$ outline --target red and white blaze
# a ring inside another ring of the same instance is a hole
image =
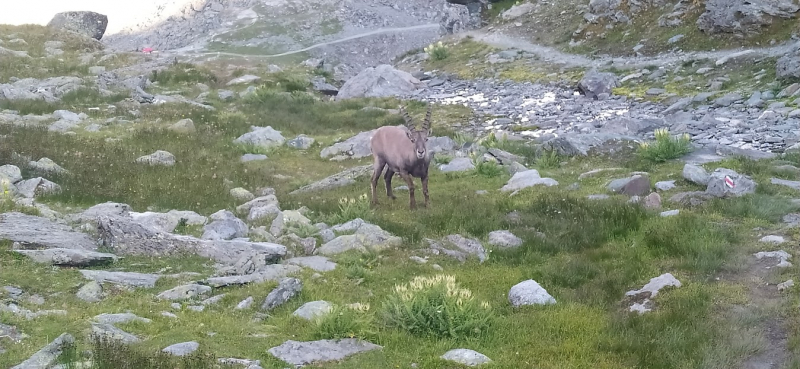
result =
[[[733,180],[730,176],[725,176],[725,183],[727,187],[731,188],[731,189],[735,187],[735,184]]]

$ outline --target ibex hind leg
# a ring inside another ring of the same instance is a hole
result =
[[[395,173],[395,172],[390,169],[392,168],[387,168],[384,177],[385,184],[387,196],[393,200],[397,197],[393,194],[393,190],[391,185],[392,179]]]
[[[373,164],[373,173],[371,179],[371,205],[378,205],[377,199],[376,192],[377,183],[380,177],[381,173],[386,165],[385,161],[382,160],[378,157],[376,157]]]

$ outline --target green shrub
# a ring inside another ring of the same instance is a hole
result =
[[[561,158],[556,150],[549,150],[541,153],[536,157],[535,163],[537,167],[547,169],[558,168],[561,164]]]
[[[493,320],[493,310],[487,302],[481,302],[474,298],[470,290],[461,288],[457,285],[453,276],[443,275],[438,275],[433,277],[416,277],[409,283],[405,285],[396,285],[393,293],[384,303],[382,313],[382,319],[387,326],[397,328],[419,336],[428,336],[442,338],[464,339],[479,336],[487,332]]]
[[[371,339],[376,333],[372,328],[374,317],[369,312],[370,305],[356,304],[349,306],[336,306],[327,314],[321,316],[314,319],[315,326],[314,339],[331,339],[352,338]]]
[[[496,163],[491,161],[483,161],[476,164],[475,171],[477,175],[489,178],[493,178],[501,176],[504,172],[503,168]]]
[[[692,150],[690,137],[686,134],[675,137],[671,137],[666,129],[659,129],[655,131],[655,143],[649,143],[645,142],[640,145],[637,153],[640,158],[651,162],[658,163],[664,162],[668,160],[675,159],[684,156]]]
[[[152,70],[151,80],[160,84],[165,85],[185,83],[195,83],[216,84],[217,78],[213,73],[206,69],[198,67],[189,63],[177,63],[166,69],[160,71],[156,70]]]

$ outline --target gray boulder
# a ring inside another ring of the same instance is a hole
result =
[[[488,363],[492,361],[491,359],[484,355],[476,351],[468,349],[454,349],[448,351],[440,357],[441,359],[454,362],[471,367],[480,365]]]
[[[72,11],[57,13],[46,26],[56,30],[65,30],[75,32],[99,40],[104,36],[108,22],[107,16],[97,13],[89,11]]]
[[[82,286],[77,292],[76,297],[81,300],[87,302],[100,302],[103,298],[103,289],[101,284],[95,281],[90,281]]]
[[[13,184],[19,182],[23,179],[21,171],[17,166],[11,165],[4,165],[0,167],[0,179],[4,178]]]
[[[710,176],[705,169],[699,166],[691,164],[685,164],[682,173],[683,177],[688,181],[700,185],[707,186],[710,179]]]
[[[187,225],[202,225],[207,222],[207,218],[192,211],[185,211],[171,210],[165,213],[149,212],[137,213],[139,212],[129,212],[130,219],[135,222],[149,228],[152,228],[159,231],[169,233],[173,232],[183,218]]]
[[[515,248],[520,246],[523,244],[523,240],[507,230],[501,230],[499,231],[494,231],[489,233],[488,238],[488,244],[495,246],[502,248]]]
[[[56,248],[61,249],[92,250],[97,250],[97,243],[87,234],[75,231],[65,225],[57,223],[42,217],[33,216],[15,212],[0,214],[0,239],[5,239],[14,242],[19,242],[24,249]]]
[[[367,223],[360,219],[356,219],[339,226],[333,227],[333,231],[338,232],[355,232],[352,234],[339,236],[324,244],[317,250],[319,254],[328,256],[342,253],[351,250],[357,250],[363,252],[368,250],[379,251],[386,249],[400,246],[402,243],[402,238],[395,236],[375,225]]]
[[[60,266],[80,267],[107,264],[115,261],[119,258],[116,255],[85,250],[58,248],[49,248],[51,249],[29,250],[13,250],[15,252],[26,256],[35,262],[45,264]]]
[[[294,312],[293,311],[292,315],[302,318],[306,320],[312,320],[318,317],[323,316],[327,314],[333,309],[333,305],[326,301],[320,300],[318,301],[312,301],[304,304]]]
[[[58,102],[64,94],[75,91],[83,87],[83,81],[81,78],[69,76],[63,76],[61,77],[54,77],[41,80],[30,78],[21,79],[11,84],[0,84],[0,98],[4,98],[10,100],[43,100],[47,102]]]
[[[287,146],[297,149],[302,150],[306,150],[310,148],[314,144],[315,140],[314,138],[302,134],[287,142]]]
[[[136,159],[135,162],[153,165],[173,166],[175,163],[175,157],[172,153],[165,151],[161,150],[157,150],[151,154],[142,156]]]
[[[35,353],[28,359],[17,365],[10,368],[13,369],[45,369],[56,363],[57,360],[61,354],[64,346],[74,342],[74,337],[67,333],[63,333],[50,343]]]
[[[284,144],[285,140],[280,131],[275,130],[271,126],[261,127],[252,126],[251,131],[242,135],[233,141],[234,143],[252,146],[262,148],[269,148],[278,147]]]
[[[303,284],[298,278],[282,278],[277,287],[270,292],[261,306],[261,310],[268,311],[273,309],[285,303],[292,298],[298,295],[302,290]]]
[[[375,67],[369,67],[355,76],[346,81],[337,94],[335,98],[339,100],[359,97],[389,97],[410,94],[422,87],[422,83],[410,74],[406,72],[396,69],[392,65],[382,64]]]
[[[555,304],[556,300],[542,287],[535,281],[531,279],[518,283],[511,288],[508,294],[508,298],[512,306],[517,307],[525,305],[540,305]]]
[[[461,234],[447,235],[441,242],[429,239],[424,239],[430,245],[430,251],[434,254],[444,254],[450,257],[454,258],[463,263],[471,256],[477,257],[481,264],[487,259],[487,252],[481,243],[477,240],[464,237]]]
[[[249,232],[248,226],[231,212],[226,210],[221,210],[211,215],[212,222],[204,226],[204,232],[201,239],[210,240],[230,240],[236,238],[246,237]]]
[[[471,159],[469,158],[455,158],[447,164],[443,164],[439,166],[439,170],[446,173],[449,172],[463,172],[473,170],[476,168]]]
[[[171,345],[163,349],[162,352],[168,353],[175,356],[183,356],[188,355],[196,351],[199,347],[199,343],[193,341],[189,342],[185,342]]]
[[[157,295],[157,298],[161,299],[174,301],[179,300],[191,299],[211,292],[212,288],[208,286],[196,284],[188,284],[186,285],[182,285],[162,292]]]
[[[136,343],[141,341],[141,339],[134,335],[124,331],[122,329],[118,328],[111,324],[107,323],[92,323],[92,327],[91,336],[120,342],[120,343],[127,344]]]
[[[59,185],[41,177],[40,177],[30,179],[21,181],[16,184],[17,192],[22,196],[28,198],[33,198],[37,196],[56,194],[60,193],[62,189]]]
[[[105,282],[129,287],[152,288],[161,276],[156,274],[148,274],[132,272],[116,272],[100,270],[78,270],[84,278],[101,284]]]
[[[515,173],[512,177],[500,190],[504,192],[515,191],[534,186],[541,185],[549,187],[558,185],[558,182],[551,178],[541,178],[539,172],[534,169],[524,171]]]
[[[279,281],[287,276],[296,274],[302,271],[301,267],[294,265],[270,264],[257,269],[251,273],[247,274],[212,277],[205,280],[202,283],[216,288],[221,287],[235,285],[253,284],[262,283],[268,281]]]
[[[707,0],[705,4],[705,11],[698,19],[696,23],[700,30],[708,34],[731,33],[743,35],[760,31],[762,27],[772,24],[774,18],[793,18],[800,8],[793,0]]]
[[[589,70],[584,76],[578,84],[578,89],[588,97],[595,99],[597,99],[600,94],[606,94],[610,96],[612,93],[612,89],[619,85],[618,77],[612,73],[599,72],[595,70]]]
[[[367,165],[359,166],[350,168],[299,188],[291,192],[290,195],[328,190],[346,186],[356,183],[356,180],[371,174],[373,165],[369,164]]]
[[[732,170],[724,168],[717,168],[710,176],[706,193],[712,196],[720,198],[731,197],[737,197],[756,192],[755,191],[757,183],[748,176],[742,175]],[[725,180],[728,176],[733,182],[732,186]]]
[[[776,76],[779,78],[796,79],[800,79],[800,50],[796,50],[796,51],[788,53],[782,56],[777,60],[776,67]]]
[[[335,361],[339,361],[356,354],[383,348],[382,347],[362,340],[351,338],[331,340],[323,340],[306,342],[302,342],[289,340],[278,346],[269,349],[268,352],[277,358],[289,364],[300,366]]]

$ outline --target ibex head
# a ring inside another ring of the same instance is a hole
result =
[[[427,152],[426,143],[428,141],[428,137],[431,131],[430,127],[431,109],[431,105],[428,105],[427,112],[421,128],[419,131],[414,126],[413,121],[406,111],[404,106],[399,107],[400,112],[404,120],[407,131],[406,133],[408,138],[415,146],[415,153],[418,159],[422,159],[426,157]]]

